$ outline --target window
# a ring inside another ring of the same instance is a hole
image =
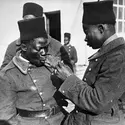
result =
[[[125,33],[125,0],[113,0],[113,8],[116,18],[116,32],[119,33]]]

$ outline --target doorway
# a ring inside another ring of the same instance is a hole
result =
[[[61,23],[60,14],[60,10],[57,11],[45,12],[46,18],[46,25],[47,33],[52,37],[61,42]]]

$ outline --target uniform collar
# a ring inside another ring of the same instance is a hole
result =
[[[16,56],[14,57],[12,61],[13,61],[13,62],[17,67],[23,74],[27,74],[28,69],[30,66],[30,65],[29,61],[25,59],[22,57],[21,58],[20,52],[21,51],[17,52]]]
[[[100,49],[94,54],[88,58],[90,60],[98,58],[108,52],[120,45],[125,44],[125,42],[123,38],[122,37],[118,37],[120,38],[115,38],[117,39],[110,38],[113,39],[112,41],[108,40],[111,42],[109,42],[103,46],[102,47],[101,49]]]
[[[19,58],[25,62],[29,63],[29,61],[21,56],[21,54],[19,54]]]
[[[108,44],[115,39],[117,39],[119,37],[115,34],[113,35],[106,40],[103,44],[102,47]]]

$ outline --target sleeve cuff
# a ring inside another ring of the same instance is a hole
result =
[[[63,83],[60,87],[59,90],[62,94],[66,96],[68,92],[69,91],[73,88],[78,84],[80,83],[78,81],[82,82],[81,81],[77,76],[73,75],[72,75],[68,77]]]

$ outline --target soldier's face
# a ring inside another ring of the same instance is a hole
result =
[[[97,49],[101,47],[103,43],[102,38],[103,40],[103,31],[101,30],[100,29],[97,25],[87,25],[83,24],[83,28],[85,35],[86,35],[85,40],[86,41],[88,46],[92,47],[93,49]]]
[[[69,42],[69,38],[68,37],[64,37],[64,43],[66,46]]]
[[[24,20],[31,19],[35,18],[35,16],[31,14],[27,15],[26,14],[23,18]]]
[[[26,54],[25,52],[26,57],[30,62],[31,63],[37,66],[37,67],[42,66],[46,58],[46,56],[48,49],[47,39],[40,37],[42,38],[37,38],[31,41],[29,45],[27,47]]]

